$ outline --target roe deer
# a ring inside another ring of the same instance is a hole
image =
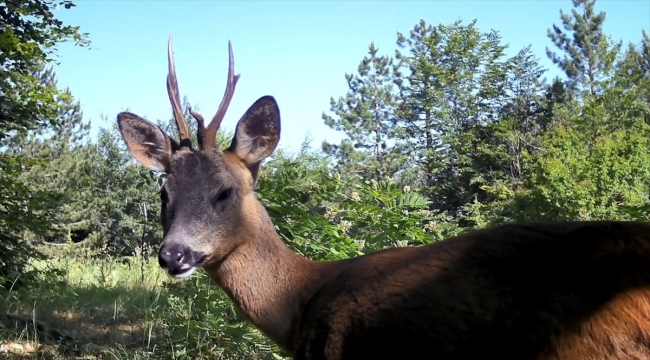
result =
[[[280,137],[280,112],[274,97],[264,95],[251,105],[238,122],[230,147],[219,151],[215,137],[234,92],[237,80],[230,41],[228,82],[223,100],[206,129],[202,116],[189,109],[198,124],[198,149],[193,149],[188,126],[182,112],[170,36],[168,47],[169,70],[167,87],[181,141],[175,141],[154,124],[128,111],[117,115],[120,132],[132,156],[143,166],[169,174],[161,190],[161,223],[165,233],[159,252],[159,265],[175,278],[186,279],[198,268],[203,268],[255,326],[295,359],[490,359],[650,359],[650,224],[610,221],[509,224],[476,231],[425,246],[393,248],[342,261],[324,262],[310,260],[290,250],[279,237],[266,211],[254,192],[261,162],[275,150]]]

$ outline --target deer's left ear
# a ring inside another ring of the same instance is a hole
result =
[[[264,96],[259,99],[250,107],[239,121],[231,144],[227,151],[233,152],[244,162],[251,172],[256,182],[261,161],[271,155],[277,146],[280,138],[280,112],[276,100],[271,96]]]

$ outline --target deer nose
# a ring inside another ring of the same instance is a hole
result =
[[[160,267],[167,270],[172,274],[178,274],[187,270],[192,267],[199,265],[205,258],[205,254],[202,252],[198,252],[177,243],[168,243],[162,245],[159,252],[158,260]]]
[[[172,270],[180,268],[182,264],[185,257],[186,251],[182,246],[175,244],[171,244],[162,246],[159,252],[158,260],[159,264],[162,268]]]
[[[159,263],[161,267],[167,267],[168,264],[172,264],[179,263],[182,261],[184,254],[180,251],[171,251],[167,250],[165,251],[161,251],[159,255]]]

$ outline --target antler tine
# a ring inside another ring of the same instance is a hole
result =
[[[175,69],[174,59],[173,55],[172,36],[170,36],[168,43],[168,64],[167,89],[173,112],[180,138],[180,145],[183,146],[191,147],[191,139],[188,126],[185,120],[182,109],[178,87],[178,84]]]
[[[241,74],[234,75],[234,58],[230,40],[228,43],[229,53],[229,64],[227,85],[224,94],[223,98],[217,111],[203,135],[204,138],[202,142],[205,147],[216,147],[216,134],[224,117],[234,93],[237,82]]]
[[[189,106],[189,110],[190,114],[194,117],[197,122],[197,134],[198,144],[200,149],[203,149],[203,141],[205,136],[205,132],[204,119],[202,115],[197,112],[193,110],[191,106]]]

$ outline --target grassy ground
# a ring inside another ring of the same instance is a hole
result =
[[[191,280],[181,283],[170,279],[159,269],[155,259],[144,258],[112,259],[94,259],[82,256],[54,256],[46,262],[35,262],[33,266],[43,270],[40,281],[25,288],[0,290],[0,358],[17,359],[257,359],[280,359],[275,348],[256,330],[247,323],[221,291],[203,275],[196,276]]]

